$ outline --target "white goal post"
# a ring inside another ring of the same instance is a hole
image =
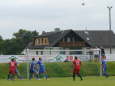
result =
[[[76,55],[81,61],[89,61],[94,60],[95,56],[95,54],[98,54],[98,56],[100,67],[100,76],[102,76],[102,66],[101,55],[102,57],[101,53],[101,49],[97,49],[99,48],[95,49],[86,49],[80,50],[82,49],[74,50],[69,50],[65,49],[65,50],[60,49],[62,50],[50,49],[45,49],[41,50],[43,49],[38,49],[30,50],[28,49],[26,53],[27,56],[31,58],[31,57],[35,57],[37,60],[39,57],[43,58],[44,63],[45,62],[64,62],[66,60],[72,61]]]

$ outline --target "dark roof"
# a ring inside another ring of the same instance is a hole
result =
[[[67,34],[71,31],[75,32],[76,34],[77,35],[78,35],[90,45],[90,46],[94,47],[98,46],[97,47],[99,46],[100,48],[101,46],[104,47],[111,47],[109,46],[115,47],[115,33],[114,35],[113,31],[107,30],[76,30],[78,31],[74,30],[63,30],[65,31],[51,32],[46,32],[46,34],[41,35],[37,37],[34,38],[44,37],[48,37],[49,43],[51,45],[47,46],[32,46],[32,43],[27,47],[32,48],[41,48],[48,47],[52,47],[58,42]]]
[[[32,46],[35,48],[39,48],[48,47],[52,47],[62,38],[68,33],[73,30],[63,30],[65,31],[52,32],[48,32],[45,34],[41,35],[37,37],[34,38],[48,37],[49,43],[51,45],[47,46],[34,46],[36,47]]]
[[[107,30],[96,30],[92,31],[94,30],[90,31],[92,30],[89,30],[85,31],[74,31],[78,34],[92,46],[94,47],[98,46],[97,47],[99,46],[100,48],[100,46],[105,47],[111,47],[109,46],[115,47],[115,33],[114,35],[113,31]],[[89,39],[90,40],[87,40],[87,36]]]

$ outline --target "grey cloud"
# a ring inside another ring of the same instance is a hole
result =
[[[84,28],[86,26],[93,29],[94,28],[103,28],[108,29],[108,9],[106,8],[107,4],[106,0],[84,0],[86,5],[84,6],[81,5],[82,0],[46,0],[50,2],[48,2],[44,4],[37,4],[39,3],[28,5],[21,5],[15,2],[15,3],[13,2],[9,4],[5,2],[4,4],[0,4],[0,18],[1,20],[0,25],[0,29],[1,35],[7,28],[9,34],[13,32],[19,31],[17,30],[24,27],[28,29],[29,30],[34,30],[33,27],[34,24],[35,26],[39,24],[40,25],[39,28],[42,28],[38,30],[41,31],[47,28],[49,28],[46,30],[54,30],[51,28],[57,27],[61,27],[62,29],[71,28],[83,27]],[[115,9],[113,6],[112,11],[112,26],[114,30],[115,20],[114,14],[115,16]],[[4,23],[5,22],[8,27],[5,27]],[[113,0],[113,4],[115,1]],[[37,29],[37,27],[34,28]],[[7,39],[6,35],[5,36]],[[4,22],[2,22],[3,20]]]

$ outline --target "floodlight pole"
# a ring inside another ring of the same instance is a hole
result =
[[[109,11],[109,30],[111,30],[111,12],[112,6],[107,6],[107,7]]]
[[[28,57],[29,59],[28,52],[28,48],[26,48],[26,52],[27,62],[27,78],[28,80],[30,75],[29,74],[29,63],[28,59],[29,61]]]
[[[111,32],[111,12],[112,6],[107,6],[107,7],[109,11],[109,29]],[[112,53],[112,46],[110,41],[110,54]],[[111,33],[110,36],[110,40],[113,39],[111,37]]]
[[[102,60],[101,49],[99,49],[99,57],[100,69],[100,76],[102,76]]]

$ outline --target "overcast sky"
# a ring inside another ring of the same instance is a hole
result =
[[[47,31],[52,31],[54,28],[59,27],[62,29],[75,29],[77,30],[86,28],[91,30],[98,29],[107,30],[108,28],[108,11],[107,6],[113,6],[112,11],[112,30],[114,30],[115,26],[115,4],[115,0],[4,0],[0,0],[0,34],[4,39],[9,38],[11,38],[13,33],[18,31],[19,29],[23,28],[29,30],[37,30],[38,32]],[[80,4],[84,1],[85,3],[84,7]]]

